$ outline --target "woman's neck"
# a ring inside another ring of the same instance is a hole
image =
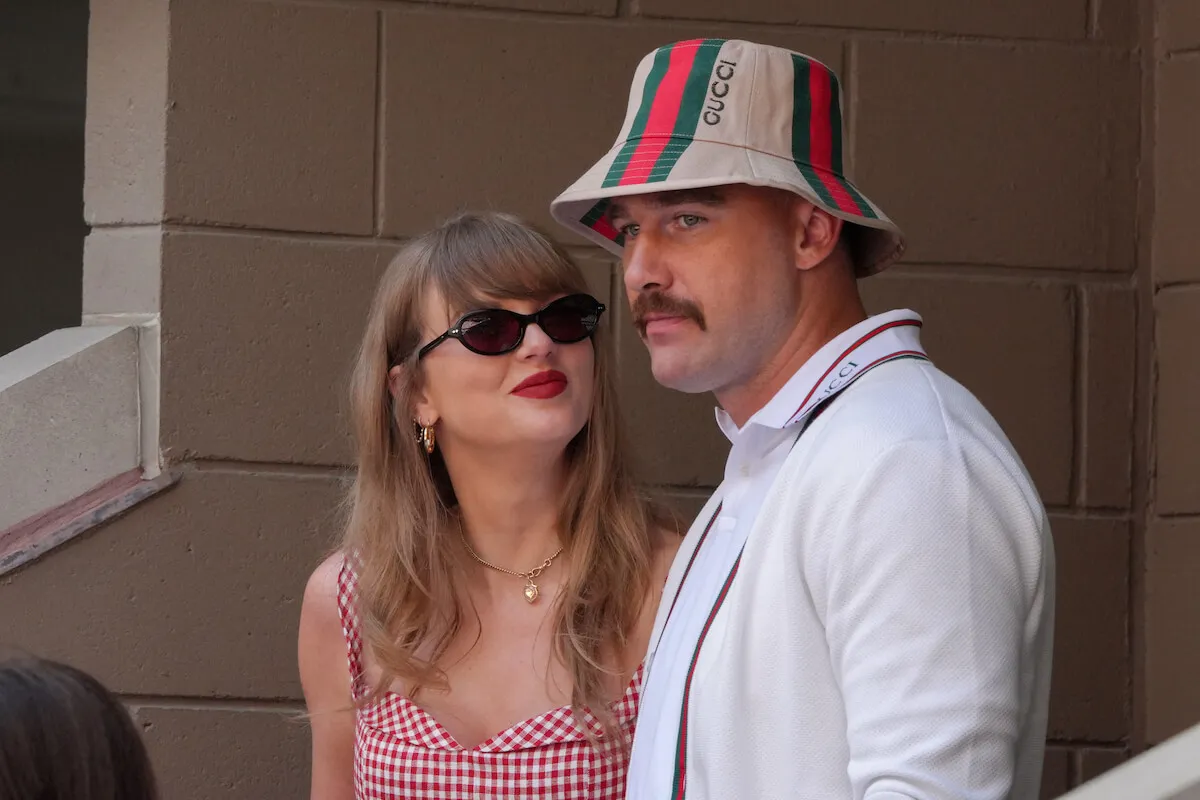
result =
[[[558,521],[565,475],[564,455],[560,450],[554,457],[506,456],[493,452],[486,455],[474,454],[445,459],[458,502],[464,536],[479,557],[495,565],[521,572],[532,569],[560,549]]]

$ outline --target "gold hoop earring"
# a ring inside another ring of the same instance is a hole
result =
[[[435,448],[435,433],[433,425],[421,426],[419,439],[424,448],[427,455],[432,454]]]

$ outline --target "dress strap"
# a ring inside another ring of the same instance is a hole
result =
[[[358,611],[358,577],[351,564],[349,557],[344,557],[338,577],[337,605],[343,633],[347,648],[348,665],[352,683],[352,693],[356,700],[361,695],[363,670],[362,659],[363,646],[360,619]]]

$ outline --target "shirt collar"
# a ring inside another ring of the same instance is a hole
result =
[[[857,372],[869,367],[874,359],[902,352],[924,355],[919,333],[923,320],[915,311],[899,309],[872,316],[841,333],[823,346],[799,368],[781,389],[739,429],[727,412],[718,407],[716,411],[717,424],[730,442],[736,442],[744,431],[754,425],[780,430],[804,420],[821,401],[839,391]]]

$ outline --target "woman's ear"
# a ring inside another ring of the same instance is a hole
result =
[[[412,374],[407,372],[403,366],[397,365],[389,370],[388,379],[389,391],[395,402],[407,396],[410,407],[409,412],[418,425],[434,425],[440,416],[422,380],[414,380]]]
[[[403,396],[403,385],[406,380],[403,367],[399,365],[391,367],[388,372],[388,385],[389,393],[394,401]]]

